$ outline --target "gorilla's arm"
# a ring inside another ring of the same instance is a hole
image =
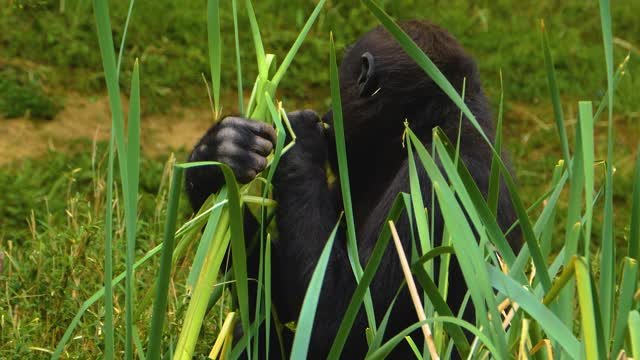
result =
[[[337,193],[328,186],[325,167],[327,156],[327,144],[324,129],[317,114],[311,111],[306,110],[289,114],[289,119],[297,138],[295,146],[282,156],[273,180],[274,190],[274,198],[278,201],[277,216],[279,235],[278,242],[274,244],[273,272],[280,283],[273,285],[279,287],[273,293],[278,295],[279,312],[286,312],[278,315],[286,321],[296,320],[310,279],[320,254],[338,219],[340,208]],[[345,250],[340,230],[335,241],[322,292],[326,294],[341,294],[348,292],[343,288],[334,290],[334,285],[340,285],[342,278],[352,280],[353,276],[348,269],[341,265]]]

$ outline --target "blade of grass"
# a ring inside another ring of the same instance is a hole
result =
[[[277,86],[283,77],[289,66],[294,58],[307,35],[311,27],[314,23],[323,7],[326,0],[320,0],[317,4],[312,13],[309,17],[289,51],[285,57],[281,65],[275,74],[272,79],[273,83]]]
[[[555,70],[548,37],[545,26],[544,20],[540,19],[540,24],[542,36],[542,42],[544,58],[547,76],[547,80],[553,107],[555,123],[559,135],[565,162],[569,164],[571,159],[570,157],[569,146],[565,129],[565,124],[564,117],[560,100],[560,93],[556,79]]]
[[[602,228],[601,265],[600,283],[601,305],[600,311],[604,317],[605,342],[609,344],[610,328],[612,315],[614,291],[612,286],[615,282],[615,251],[613,205],[613,147],[614,143],[613,122],[614,77],[613,46],[610,7],[609,0],[600,0],[599,3],[601,24],[605,57],[607,80],[608,120],[607,143],[607,162],[605,184],[604,216]]]
[[[107,177],[105,208],[105,263],[104,267],[105,275],[105,293],[104,297],[105,301],[105,313],[104,328],[105,338],[104,359],[110,360],[114,358],[114,338],[113,315],[113,292],[111,284],[111,280],[113,276],[113,265],[112,261],[113,253],[112,249],[113,219],[113,184],[115,149],[115,132],[112,131],[110,136]],[[124,26],[116,68],[116,74],[120,75],[120,68],[125,45],[126,36],[128,32],[128,27],[135,1],[131,0]]]
[[[125,345],[125,358],[129,359],[133,358],[133,345],[134,319],[135,309],[134,305],[135,289],[135,273],[133,267],[135,260],[136,234],[137,224],[137,207],[139,172],[139,158],[140,146],[139,142],[140,102],[139,77],[139,68],[137,60],[134,64],[132,77],[129,120],[127,130],[126,161],[124,166],[128,168],[128,181],[126,190],[123,188],[124,197],[129,199],[125,202],[126,242],[126,262],[127,278],[125,283],[126,323],[127,334]],[[124,161],[121,152],[120,161]]]
[[[640,145],[637,152],[638,156],[636,162],[636,167],[633,184],[632,207],[630,223],[629,241],[628,248],[628,256],[633,259],[640,260]]]
[[[636,358],[640,357],[640,313],[638,310],[634,310],[629,314],[628,323],[630,337],[630,341],[633,354],[633,357]]]
[[[566,353],[575,358],[580,358],[582,345],[580,343],[568,328],[561,322],[559,318],[555,315],[546,307],[532,294],[515,281],[506,275],[500,270],[492,266],[487,267],[490,276],[492,286],[501,293],[507,296],[511,301],[516,303],[534,319],[536,319],[549,338],[555,340],[565,349]]]
[[[408,151],[412,151],[413,143],[419,157],[433,184],[445,223],[452,236],[453,243],[465,281],[469,284],[478,285],[470,287],[471,294],[476,312],[476,316],[485,329],[489,331],[491,339],[497,343],[500,349],[506,349],[504,331],[500,322],[494,295],[490,290],[488,276],[485,269],[484,258],[469,223],[464,221],[466,217],[448,184],[431,156],[420,142],[414,133],[406,127]],[[501,353],[493,355],[505,358],[507,354]],[[469,212],[474,212],[472,208],[464,208]],[[454,174],[447,174],[450,179]],[[489,321],[489,311],[492,314]],[[475,217],[471,213],[469,217]],[[436,143],[439,138],[435,137]]]
[[[191,267],[185,286],[187,296],[190,296],[193,292],[200,274],[201,269],[209,247],[213,241],[214,234],[222,212],[222,206],[215,206],[213,210],[210,213],[204,230],[202,233]],[[216,205],[228,202],[227,197],[227,192],[226,187],[223,187],[216,196]]]
[[[340,216],[330,236],[329,237],[319,258],[305,294],[296,328],[295,336],[293,342],[291,354],[291,359],[306,359],[315,316],[324,277],[331,252],[336,235],[342,216]]]
[[[219,4],[219,0],[207,0],[207,27],[209,58],[211,77],[214,99],[215,118],[217,119],[220,115],[220,87],[221,65],[222,60],[221,55],[221,45],[220,27]],[[238,97],[242,98],[241,93]]]
[[[383,318],[378,327],[378,330],[372,340],[369,344],[369,348],[365,357],[366,359],[369,355],[371,353],[380,347],[383,339],[385,331],[393,309],[396,301],[400,293],[404,286],[401,286],[397,291],[386,312]]]
[[[413,273],[427,295],[439,316],[446,316],[455,317],[455,316],[442,296],[438,288],[430,277],[421,266],[414,266],[412,268]],[[461,358],[466,358],[469,353],[470,349],[467,339],[461,329],[453,324],[444,322],[444,328],[453,341]],[[435,248],[434,250],[441,249],[439,248]]]
[[[242,78],[242,68],[240,56],[239,32],[238,27],[238,21],[237,0],[232,0],[232,6],[234,29],[235,52],[236,58],[237,87],[239,107],[238,110],[240,117],[244,116],[244,96]]]
[[[98,39],[108,93],[109,100],[112,117],[112,128],[115,134],[119,165],[126,212],[131,208],[129,203],[130,199],[128,170],[126,156],[123,114],[120,98],[120,91],[114,51],[114,47],[111,28],[108,5],[105,0],[94,0],[93,4],[96,20]],[[126,316],[125,355],[125,359],[131,359],[133,355],[133,341],[132,337],[133,315],[132,302],[125,300],[126,304],[125,308]],[[127,235],[127,244],[129,244],[130,234],[132,230],[135,232],[135,228],[131,229],[130,221],[131,217],[125,215],[125,223]],[[127,265],[128,278],[132,277],[131,267]],[[126,296],[131,301],[131,292],[127,292]]]
[[[624,259],[624,266],[622,274],[619,299],[618,300],[618,308],[616,314],[616,321],[613,336],[613,342],[610,354],[618,354],[622,348],[627,328],[628,317],[634,303],[633,298],[635,292],[638,286],[637,282],[638,268],[638,264],[637,260],[627,257]]]
[[[583,341],[585,352],[586,360],[594,360],[599,359],[599,344],[596,320],[594,313],[595,313],[589,268],[585,259],[581,257],[577,257],[575,263],[575,270],[581,318],[581,326],[583,334]]]
[[[261,38],[260,31],[252,4],[250,0],[246,0],[245,3],[247,10],[247,14],[249,18],[251,32],[254,43],[254,49],[255,47],[257,61],[259,74],[259,78],[264,80],[268,79],[268,68],[266,62],[266,57],[263,45]]]
[[[262,196],[263,199],[267,198],[267,193],[283,151],[286,134],[281,120],[279,114],[286,116],[283,108],[279,113],[267,91],[265,95],[268,108],[276,128],[277,139],[273,157],[270,164]],[[265,299],[265,312],[269,313],[272,307],[271,292],[271,262],[270,237],[268,234],[265,246],[265,272],[264,277],[265,289],[264,293]],[[269,354],[270,342],[270,338],[271,316],[266,315],[265,318],[265,354]],[[264,202],[261,207],[261,227],[265,226],[270,222],[265,222]],[[261,238],[266,231],[261,231]]]
[[[354,218],[351,197],[344,131],[341,100],[338,72],[333,34],[330,34],[330,81],[335,139],[338,162],[340,186],[343,200],[347,229],[347,247],[350,263],[357,282],[360,282],[363,272],[359,259]],[[375,334],[376,324],[375,316],[371,294],[367,289],[364,301],[368,322],[369,329]]]
[[[432,248],[432,244],[429,233],[430,231],[424,204],[422,190],[419,182],[419,178],[414,158],[413,152],[409,151],[408,153],[409,169],[409,180],[411,196],[411,200],[413,208],[414,217],[416,224],[422,254],[428,253]],[[433,272],[432,264],[425,264],[427,273],[431,276]]]
[[[487,198],[487,203],[493,214],[497,215],[500,185],[500,173],[498,159],[497,160],[493,154],[491,165],[489,184],[489,188]],[[502,129],[503,117],[504,95],[502,72],[500,71],[499,75],[500,81],[500,97],[498,111],[498,117],[496,127],[495,148],[498,153],[502,153]]]
[[[465,321],[454,317],[444,316],[440,316],[436,318],[429,318],[424,321],[417,322],[403,330],[392,338],[367,358],[371,360],[380,359],[384,359],[391,351],[398,344],[408,335],[420,327],[425,323],[429,324],[430,323],[440,322],[451,323],[464,328],[479,338],[479,340],[489,351],[492,355],[500,359],[498,347],[494,345],[488,337],[477,328]]]
[[[163,241],[163,247],[160,262],[156,292],[156,296],[153,306],[147,354],[147,358],[154,360],[160,358],[161,344],[168,294],[172,265],[176,225],[179,201],[182,188],[183,169],[179,167],[174,167],[172,176]]]
[[[109,360],[114,359],[114,338],[113,315],[113,291],[111,281],[113,277],[113,265],[112,261],[113,257],[112,243],[113,227],[113,187],[115,148],[115,134],[113,131],[110,137],[108,161],[108,172],[106,186],[105,215],[105,262],[104,269],[105,273],[104,292],[105,315],[104,324],[105,340],[104,359]]]
[[[232,170],[223,163],[205,161],[207,162],[195,162],[178,165],[185,168],[208,165],[218,166],[222,171],[226,183],[228,200],[228,225],[218,225],[216,235],[221,246],[219,249],[226,249],[225,243],[230,236],[235,284],[240,311],[240,316],[245,334],[250,332],[249,324],[248,293],[246,255],[246,246],[244,238],[243,219],[240,196],[237,183]],[[217,251],[216,246],[210,246],[211,255],[210,270],[205,273],[201,273],[199,281],[189,305],[174,357],[178,359],[190,359],[193,353],[211,291],[220,267],[224,253],[224,251]],[[229,236],[225,235],[228,227]]]
[[[439,140],[434,142],[442,163],[450,177],[458,193],[464,200],[467,207],[475,209],[491,240],[503,258],[508,267],[511,268],[515,260],[515,255],[502,231],[477,184],[463,162],[458,162],[456,170],[452,159],[455,155],[453,146],[445,133],[439,128],[434,129],[434,137]],[[482,226],[478,226],[477,230],[481,231]],[[477,219],[474,224],[481,223]]]
[[[191,359],[201,328],[210,295],[213,291],[220,268],[230,241],[230,235],[229,229],[230,216],[228,208],[225,208],[220,218],[213,240],[206,257],[196,286],[184,316],[184,320],[174,354],[174,359]]]
[[[574,151],[574,157],[571,163],[572,168],[570,178],[569,201],[565,226],[565,242],[566,246],[565,257],[565,267],[578,252],[578,241],[580,230],[582,226],[580,213],[582,208],[582,189],[584,189],[584,168],[583,149],[580,130],[576,128],[576,135]],[[556,313],[563,321],[566,326],[572,326],[573,322],[573,313],[575,297],[575,280],[571,280],[562,293],[558,302],[558,305],[554,307]]]
[[[578,116],[581,135],[581,140],[584,169],[584,175],[585,203],[586,209],[585,216],[586,220],[583,226],[584,230],[584,255],[587,262],[589,262],[589,258],[591,246],[591,233],[592,221],[593,205],[592,201],[594,193],[594,171],[593,167],[594,161],[593,117],[592,110],[592,105],[590,101],[579,101],[579,112]],[[608,266],[611,264],[601,264],[601,266]]]

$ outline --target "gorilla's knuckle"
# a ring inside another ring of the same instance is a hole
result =
[[[220,156],[224,157],[225,156],[231,156],[236,154],[240,152],[238,147],[234,145],[231,141],[224,141],[218,144],[217,152]]]
[[[255,165],[255,169],[259,170],[260,171],[266,168],[267,162],[266,158],[262,156],[256,154],[252,154],[253,161]]]

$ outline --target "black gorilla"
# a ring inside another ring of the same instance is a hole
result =
[[[339,70],[350,181],[361,262],[366,263],[391,205],[399,192],[409,192],[407,151],[401,146],[405,118],[427,148],[431,148],[432,129],[439,125],[451,140],[458,137],[460,111],[400,47],[383,28],[378,27],[365,35],[347,50]],[[316,112],[306,110],[288,114],[298,139],[296,145],[283,156],[273,179],[274,196],[278,203],[277,214],[279,237],[273,248],[272,277],[274,302],[282,322],[296,320],[312,273],[322,249],[342,210],[342,202],[338,186],[329,186],[325,170],[326,161],[338,173],[334,139],[330,131],[325,131]],[[273,128],[265,124],[235,117],[227,117],[210,129],[194,148],[189,161],[217,160],[228,164],[241,182],[250,182],[266,165],[265,156],[272,150],[276,135]],[[466,77],[465,101],[491,139],[494,131],[487,100],[483,92],[475,62],[446,30],[426,21],[407,21],[400,25],[433,61],[459,92]],[[348,260],[344,229],[340,229],[327,270],[318,307],[309,353],[314,358],[325,358],[356,285]],[[480,188],[486,195],[491,162],[491,150],[467,120],[462,122],[460,155]],[[377,320],[381,319],[404,278],[395,250],[388,247],[371,288]],[[198,209],[210,194],[218,190],[223,182],[221,172],[210,168],[200,167],[187,170],[186,187],[194,209]],[[418,321],[408,293],[401,293],[396,302],[386,333],[388,337]],[[367,349],[365,337],[366,320],[362,308],[343,352],[344,359],[362,359]],[[466,290],[460,269],[454,264],[449,275],[451,284],[448,301],[453,310],[459,308]],[[505,228],[513,223],[515,215],[506,190],[503,186],[500,190],[499,223]],[[410,251],[410,227],[407,217],[403,216],[396,225],[406,251]],[[431,184],[426,172],[419,173],[425,205],[431,204]],[[442,237],[443,221],[436,207],[435,240]],[[255,220],[246,215],[247,228],[255,233]],[[332,115],[330,111],[322,119],[332,125]],[[403,358],[394,352],[393,358]]]

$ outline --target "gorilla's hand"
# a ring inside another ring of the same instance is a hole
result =
[[[287,114],[293,130],[296,136],[296,143],[292,149],[282,157],[284,161],[306,162],[310,164],[324,166],[327,159],[327,140],[325,127],[317,113],[311,110],[294,111]]]
[[[226,117],[210,129],[195,147],[188,161],[216,161],[224,163],[232,169],[239,183],[247,183],[254,179],[267,165],[266,157],[272,150],[276,141],[276,134],[273,127],[265,123],[237,117]]]

